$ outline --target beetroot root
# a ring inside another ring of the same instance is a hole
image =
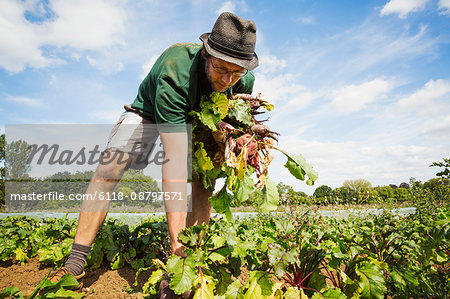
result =
[[[268,137],[278,141],[277,137],[275,136],[281,135],[278,133],[270,130],[270,128],[265,125],[259,124],[251,126],[251,129],[256,135],[262,138],[264,138]]]

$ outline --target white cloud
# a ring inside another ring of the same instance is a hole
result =
[[[387,74],[398,74],[406,69],[409,74],[416,73],[417,69],[410,67],[425,57],[431,64],[440,58],[439,46],[442,38],[432,34],[434,28],[422,24],[408,28],[398,25],[398,20],[387,19],[383,20],[375,16],[369,16],[363,23],[326,38],[318,37],[309,38],[302,41],[291,41],[286,54],[289,69],[295,69],[296,73],[301,74],[303,79],[311,86],[316,83],[325,86],[333,86],[338,83],[343,84],[349,80],[355,81],[361,78],[367,78],[368,74],[374,74],[373,78]],[[396,76],[400,81],[403,76]]]
[[[101,59],[94,58],[88,55],[86,58],[91,66],[100,70],[106,74],[112,74],[117,73],[123,70],[124,66],[122,62],[112,59],[108,59],[109,57],[106,59],[102,59],[103,55],[99,58]]]
[[[423,88],[408,96],[400,99],[398,103],[399,108],[403,110],[412,110],[420,108],[430,111],[430,110],[434,111],[437,106],[435,105],[437,100],[443,99],[450,94],[450,82],[440,79],[438,80],[431,80],[426,83]]]
[[[429,123],[426,127],[422,129],[420,133],[426,136],[426,137],[442,141],[443,140],[449,140],[450,132],[450,115],[449,115],[434,119],[431,121]]]
[[[54,53],[44,53],[43,46],[50,46],[45,50],[49,52],[59,50],[71,52],[75,50],[87,50],[100,51],[117,44],[123,44],[123,36],[125,32],[126,10],[117,1],[95,0],[69,1],[55,0],[48,2],[48,8],[51,12],[51,17],[44,18],[43,5],[31,0],[24,2],[6,0],[1,3],[0,16],[0,36],[2,36],[2,43],[0,43],[0,66],[13,73],[21,72],[27,67],[40,68],[63,62],[60,58],[55,58]],[[24,17],[27,12],[42,19],[33,22]]]
[[[307,187],[304,182],[301,182],[292,177],[284,168],[281,163],[285,161],[281,155],[276,157],[276,161],[280,161],[276,171],[281,174],[281,180],[288,182],[294,186],[297,186],[296,190],[302,190],[308,193],[312,194],[315,188],[324,184],[331,186],[334,188],[342,185],[341,177],[350,178],[359,166],[361,165],[357,159],[353,160],[349,159],[350,153],[357,148],[355,142],[331,142],[309,141],[301,139],[296,136],[284,136],[280,142],[279,147],[292,154],[302,154],[308,163],[310,163],[319,174],[318,182],[312,187]]]
[[[279,71],[283,69],[287,66],[287,61],[282,59],[278,59],[276,56],[270,55],[262,55],[259,57],[259,63],[258,72],[261,72],[265,74],[268,73],[273,73]]]
[[[387,92],[392,89],[393,85],[384,78],[376,78],[376,79],[357,85],[351,84],[335,90],[333,93],[333,97],[332,104],[339,112],[348,113],[356,112],[362,109],[369,103],[374,102],[381,99],[385,97]]]
[[[40,48],[43,31],[38,25],[30,23],[25,19],[24,14],[26,5],[22,2],[10,0],[4,0],[0,6],[0,34],[1,38],[0,49],[0,66],[13,73],[22,71],[27,65],[35,68],[44,67],[58,61],[52,58],[44,57]]]
[[[431,53],[438,40],[427,38],[427,27],[423,24],[415,35],[405,31],[399,34],[394,33],[395,28],[385,27],[370,23],[346,32],[345,36],[338,36],[345,43],[354,49],[360,49],[355,53],[349,57],[347,65],[343,70],[346,71],[364,71],[373,67],[383,64],[390,68],[392,61],[409,60],[417,56]]]
[[[314,92],[299,83],[298,75],[294,75],[283,71],[289,64],[287,60],[277,58],[276,56],[270,55],[261,55],[259,58],[260,64],[255,73],[255,80],[254,93],[261,93],[265,99],[266,99],[277,105],[282,103],[288,105],[278,106],[276,111],[280,112],[279,109],[292,109],[292,107],[303,108],[309,105],[314,100],[320,96],[320,92]]]
[[[293,107],[298,109],[306,107],[310,104],[317,99],[323,95],[319,92],[314,92],[307,90],[303,90],[293,96],[287,104],[287,108],[291,107],[292,108]]]
[[[440,0],[439,3],[439,9],[442,10],[441,14],[445,14],[450,16],[450,0]]]
[[[56,75],[54,74],[53,73],[50,77],[49,82],[50,86],[51,85],[57,84],[56,83],[58,79]]]
[[[81,54],[77,53],[71,53],[70,55],[71,59],[76,60],[74,61],[79,61],[81,58],[82,57]]]
[[[414,160],[418,159],[419,154],[420,155],[427,154],[431,154],[432,153],[432,149],[427,147],[419,146],[415,146],[395,145],[386,146],[385,153],[391,156],[396,159],[400,159],[401,158],[406,159],[410,159]]]
[[[411,177],[424,181],[434,176],[435,171],[427,166],[432,162],[440,160],[449,151],[443,146],[428,146],[406,145],[395,143],[388,143],[382,139],[369,141],[365,140],[344,141],[340,142],[320,141],[314,141],[301,139],[298,134],[289,136],[284,136],[280,141],[279,147],[293,154],[302,154],[306,159],[319,172],[319,177],[315,185],[311,187],[306,186],[304,182],[294,179],[283,166],[285,159],[282,155],[277,155],[269,172],[271,178],[294,186],[296,190],[302,190],[311,195],[317,187],[324,184],[335,188],[341,186],[345,179],[366,179],[374,186],[393,184],[399,184],[403,182],[408,182]]]
[[[316,22],[314,16],[307,16],[303,17],[299,17],[296,21],[302,24],[308,25],[315,24]]]
[[[216,11],[217,14],[220,14],[224,12],[230,12],[234,13],[236,8],[236,5],[231,1],[227,1],[223,3],[221,7],[217,10]]]
[[[39,99],[22,96],[14,96],[8,95],[3,99],[9,102],[14,102],[14,103],[31,107],[43,106],[43,101]]]
[[[311,91],[306,87],[298,83],[296,77],[291,74],[285,74],[271,77],[264,74],[257,73],[255,81],[254,92],[262,94],[264,98],[277,105],[277,110],[279,113],[284,109],[290,109],[294,106],[299,109],[307,106],[320,95]],[[289,104],[281,106],[282,103]]]
[[[53,22],[46,22],[47,34],[46,42],[50,44],[64,47],[65,46],[85,50],[85,49],[94,50],[102,49],[110,46],[114,44],[123,44],[122,36],[125,29],[126,16],[124,7],[121,7],[117,1],[93,0],[67,1],[61,0],[54,0],[50,2],[50,6],[57,17]]]
[[[424,10],[425,6],[429,0],[390,0],[382,9],[380,13],[381,16],[385,15],[394,14],[398,14],[400,18],[405,18],[408,13],[421,11]]]

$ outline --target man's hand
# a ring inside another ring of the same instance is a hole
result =
[[[235,133],[246,133],[241,130],[235,128],[231,125],[225,122],[221,122],[223,121],[217,123],[218,130],[213,132],[212,133],[213,137],[217,144],[220,150],[223,152],[225,151],[225,143],[227,140],[228,136]]]
[[[217,126],[219,130],[224,132],[228,134],[231,134],[239,132],[244,133],[243,131],[235,128],[231,125],[225,122],[222,121],[217,123]]]

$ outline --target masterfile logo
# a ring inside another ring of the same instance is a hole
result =
[[[164,200],[179,200],[179,194],[162,193],[162,166],[169,161],[165,156],[163,145],[158,135],[161,126],[150,124],[144,129],[153,132],[150,138],[145,138],[138,134],[132,134],[132,141],[126,138],[128,130],[133,133],[137,126],[122,125],[120,133],[115,134],[114,125],[70,125],[66,124],[56,125],[9,125],[5,126],[5,135],[6,139],[5,154],[6,181],[5,185],[6,210],[11,211],[41,211],[45,210],[60,211],[78,211],[80,203],[92,200],[109,201],[114,211],[141,211],[144,206],[147,211],[164,211]],[[102,165],[115,165],[126,164],[121,179],[104,179],[98,182],[93,178],[97,168]],[[114,188],[105,193],[101,187],[94,198],[87,190],[93,179],[95,184],[114,184]],[[191,162],[190,157],[191,135],[191,127],[187,125],[188,141],[188,180],[191,179]],[[115,144],[111,143],[111,138],[115,138]],[[94,204],[93,212],[97,208]]]

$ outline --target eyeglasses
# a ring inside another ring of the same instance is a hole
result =
[[[222,74],[222,75],[226,74],[231,73],[233,77],[241,77],[245,76],[248,72],[248,70],[240,71],[231,71],[223,67],[218,67],[213,64],[212,59],[209,59],[212,66],[215,72],[219,73],[217,74]]]

